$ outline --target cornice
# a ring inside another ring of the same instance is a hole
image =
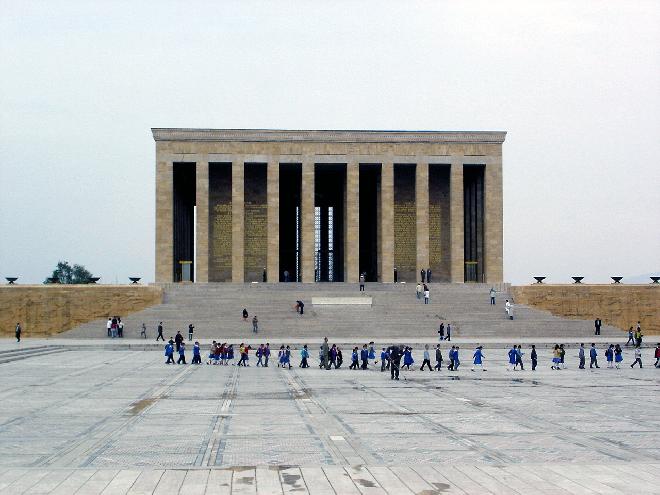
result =
[[[304,142],[357,143],[478,143],[501,144],[505,141],[506,131],[386,131],[364,130],[276,130],[254,129],[203,129],[181,128],[152,128],[153,137],[155,141],[232,142]]]

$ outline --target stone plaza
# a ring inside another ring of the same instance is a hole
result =
[[[504,493],[642,494],[660,492],[660,431],[658,370],[653,368],[652,349],[645,349],[645,368],[630,370],[628,352],[622,369],[577,370],[572,349],[567,356],[569,370],[550,371],[548,348],[539,349],[540,366],[536,371],[506,371],[506,348],[485,348],[487,372],[469,370],[473,344],[461,344],[463,364],[459,372],[419,372],[421,353],[416,351],[415,371],[403,371],[400,382],[392,381],[374,365],[368,371],[320,370],[312,358],[310,369],[298,369],[297,351],[292,369],[232,366],[165,366],[162,351],[100,350],[94,341],[75,346],[64,340],[53,340],[49,352],[29,357],[31,343],[16,351],[14,342],[0,342],[4,354],[17,356],[0,364],[6,381],[0,395],[0,493],[60,494],[243,493],[379,494]]]

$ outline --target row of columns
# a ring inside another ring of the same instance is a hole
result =
[[[501,281],[502,240],[502,221],[501,160],[485,168],[485,215],[486,267],[488,280]],[[172,243],[172,180],[173,162],[157,162],[157,280],[171,280],[171,268],[173,264]],[[380,282],[393,282],[394,258],[394,164],[390,158],[381,163],[381,183],[378,225],[379,245],[378,261]],[[450,159],[450,281],[456,283],[464,282],[463,156],[457,154]],[[314,225],[315,163],[313,155],[302,160],[301,214],[301,259],[302,281],[306,283],[314,282]],[[359,161],[348,161],[346,174],[345,277],[347,282],[357,282],[359,277]],[[196,161],[196,205],[197,209],[196,282],[208,282],[209,260],[209,159]],[[232,186],[232,282],[244,282],[244,158],[236,155],[231,166]],[[279,281],[279,162],[273,158],[267,162],[267,270],[269,281]],[[416,168],[416,228],[417,272],[429,266],[429,165],[427,161],[418,160]]]

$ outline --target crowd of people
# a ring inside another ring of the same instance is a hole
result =
[[[380,369],[381,373],[390,370],[391,379],[398,379],[400,370],[412,371],[415,361],[412,347],[395,345],[382,348],[378,360],[374,342],[351,348],[349,369],[356,370]],[[272,351],[269,343],[261,344],[255,348],[250,345],[242,343],[238,346],[238,360],[235,364],[236,352],[233,344],[221,343],[214,340],[210,346],[206,364],[211,365],[225,365],[250,366],[250,354],[254,353],[257,367],[268,367]],[[327,336],[318,350],[319,368],[328,370],[341,368],[344,360],[341,347],[336,344],[329,345]],[[165,347],[166,364],[186,364],[186,348],[183,336],[178,332],[174,339],[170,338]],[[435,365],[431,366],[431,351],[429,343],[424,345],[422,363],[419,371],[442,371],[444,360],[441,344],[437,343],[434,350]],[[513,345],[507,352],[507,371],[525,370],[524,352],[521,345]],[[604,351],[607,367],[619,369],[623,360],[623,348],[618,344],[609,344]],[[566,370],[566,350],[564,344],[557,344],[553,347],[550,368],[554,370]],[[452,345],[447,351],[447,370],[457,372],[461,365],[460,346]],[[292,369],[292,348],[288,345],[280,345],[277,356],[277,367]],[[477,346],[472,353],[471,362],[471,371],[487,371],[484,364],[486,357],[482,346]],[[307,345],[303,345],[299,351],[300,359],[298,366],[302,368],[309,368],[310,353]],[[598,359],[599,353],[595,343],[592,343],[588,353],[590,360],[589,369],[599,368]],[[580,344],[576,357],[578,361],[578,369],[585,369],[587,353],[584,344]],[[202,364],[200,343],[196,340],[192,348],[193,357],[191,364]],[[536,370],[539,361],[536,345],[531,345],[529,359],[532,371]],[[642,368],[642,349],[637,345],[634,350],[634,361],[629,365],[632,369],[637,365]],[[654,350],[655,367],[660,369],[660,342]],[[178,360],[173,360],[176,352]]]

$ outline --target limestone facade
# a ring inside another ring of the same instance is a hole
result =
[[[239,282],[261,281],[262,267],[268,282],[283,281],[285,269],[291,280],[309,283],[321,280],[356,282],[363,272],[369,281],[393,282],[395,269],[400,272],[399,281],[415,282],[421,269],[433,267],[433,281],[461,283],[465,281],[503,282],[502,145],[506,132],[297,131],[182,129],[151,129],[156,143],[156,282],[181,281],[180,261],[192,261],[194,282],[230,281]],[[255,196],[250,166],[260,164],[266,171],[258,186],[265,190],[266,199],[257,205],[248,198]],[[479,192],[478,201],[464,202],[468,179],[480,182],[469,190]],[[195,186],[175,185],[175,175],[191,182]],[[473,267],[465,268],[466,252],[471,253]],[[185,246],[194,242],[194,260],[183,260],[193,251]],[[468,223],[471,215],[480,220],[473,225]],[[185,165],[187,173],[174,174]]]

